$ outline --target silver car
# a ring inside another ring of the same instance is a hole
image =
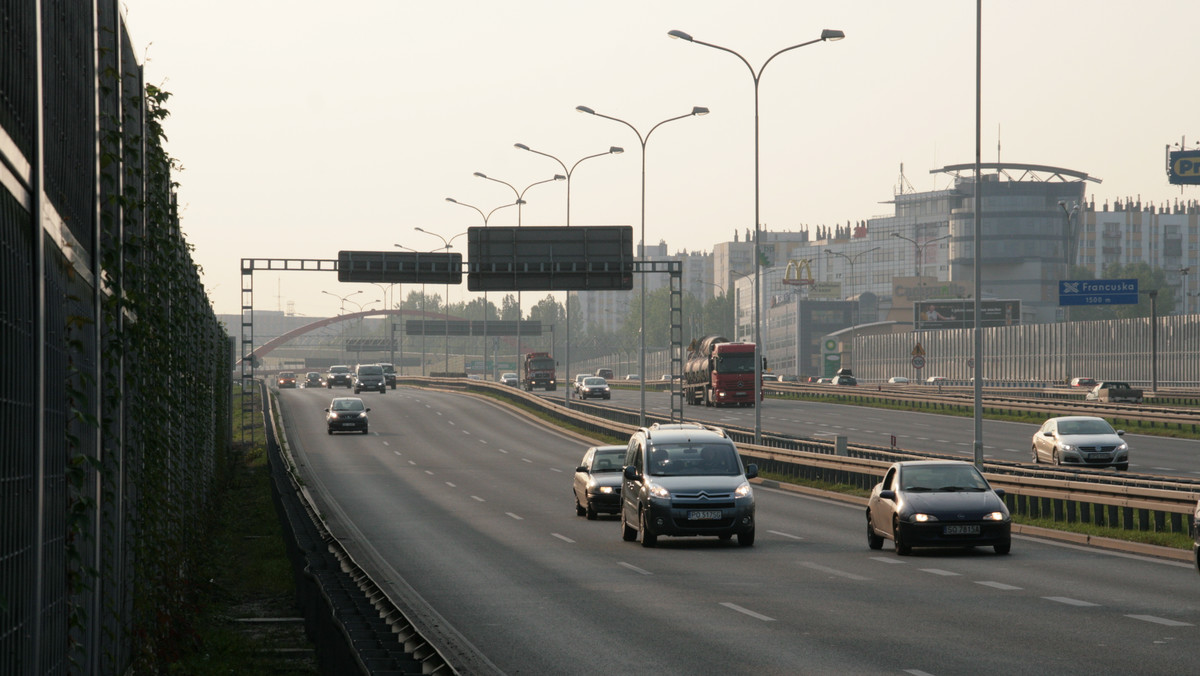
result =
[[[1114,430],[1104,418],[1088,416],[1067,416],[1052,418],[1046,421],[1032,438],[1032,459],[1034,463],[1045,461],[1058,465],[1068,465],[1086,467],[1114,467],[1118,470],[1126,470],[1128,466],[1128,444],[1122,439],[1125,430]]]

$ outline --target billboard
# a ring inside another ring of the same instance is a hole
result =
[[[1195,185],[1200,184],[1200,150],[1181,150],[1168,152],[1168,179],[1171,184],[1184,184]]]
[[[918,330],[933,329],[974,328],[974,299],[939,299],[914,302],[914,327]],[[1020,324],[1021,304],[1020,299],[983,299],[981,303],[981,327],[1014,326]]]

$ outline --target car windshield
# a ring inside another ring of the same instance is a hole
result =
[[[1099,419],[1092,420],[1069,420],[1059,421],[1058,426],[1058,431],[1060,435],[1079,435],[1102,434],[1115,434],[1112,428],[1106,421]]]
[[[359,368],[359,375],[382,375],[383,371],[381,367],[375,366],[364,366]]]
[[[555,361],[551,358],[538,358],[530,361],[530,368],[534,370],[553,370],[555,367]]]
[[[623,469],[623,462],[625,451],[623,448],[617,450],[597,452],[594,456],[591,467],[593,472],[617,472]]]
[[[281,378],[294,378],[296,377],[294,373],[290,372],[282,372],[280,375]]]
[[[915,467],[904,469],[901,476],[902,490],[917,492],[946,492],[969,491],[984,491],[988,489],[986,482],[974,467],[955,465]]]
[[[337,374],[344,373],[349,373],[350,371],[349,367],[345,366],[332,366],[329,372]]]
[[[718,475],[737,475],[741,470],[735,451],[730,444],[673,444],[655,446],[651,454],[649,473],[656,476]]]
[[[605,379],[600,377],[590,377],[583,380],[584,386],[602,386],[606,384]]]
[[[332,402],[331,410],[336,411],[361,411],[365,409],[363,402],[358,399],[337,399]]]
[[[745,353],[734,353],[720,356],[715,362],[717,373],[750,373],[754,372],[754,356],[752,352]]]

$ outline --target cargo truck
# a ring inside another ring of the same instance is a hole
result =
[[[727,405],[754,406],[755,379],[761,372],[755,368],[755,343],[733,342],[722,336],[710,335],[695,341],[690,347],[684,369],[683,385],[684,397],[690,405],[721,406]]]
[[[532,391],[536,388],[543,388],[548,391],[556,391],[556,363],[549,352],[531,352],[526,354],[523,364],[522,382],[523,388],[527,391]]]

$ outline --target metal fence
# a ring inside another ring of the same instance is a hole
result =
[[[213,314],[178,224],[171,184],[171,163],[161,147],[162,93],[145,86],[116,2],[78,3],[25,0],[0,0],[0,360],[0,674],[123,673],[142,655],[153,655],[176,624],[171,618],[192,592],[202,521],[230,457],[231,343]]]

